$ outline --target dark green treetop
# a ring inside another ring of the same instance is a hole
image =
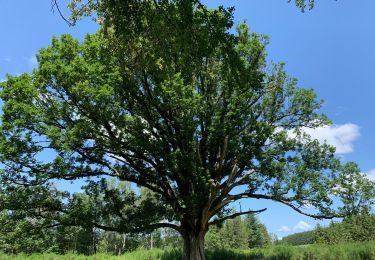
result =
[[[129,21],[134,22],[134,18],[139,18],[146,14],[147,7],[152,5],[162,7],[169,4],[173,4],[183,8],[194,5],[204,9],[204,1],[198,0],[148,0],[144,1],[136,0],[127,0],[123,1],[115,0],[71,0],[68,6],[71,11],[71,15],[67,21],[73,25],[78,20],[85,16],[90,16],[94,13],[97,14],[96,18],[100,17],[100,19],[104,17],[115,17]],[[310,10],[314,8],[315,0],[287,0],[289,3],[292,2],[303,12],[308,8]],[[54,5],[58,7],[58,0],[53,0]],[[116,15],[118,12],[122,12],[122,18]],[[133,23],[133,27],[138,27],[138,24]]]

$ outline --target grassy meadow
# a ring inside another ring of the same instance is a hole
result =
[[[319,259],[356,260],[370,260],[375,259],[375,241],[370,242],[354,243],[334,245],[319,245],[319,244],[303,246],[272,246],[267,248],[248,250],[236,250],[230,251],[226,250],[206,251],[207,260],[250,260],[254,259],[265,260],[285,260],[290,259],[295,260],[304,259],[308,260]],[[19,260],[24,259],[37,260],[41,259],[46,260],[111,260],[169,260],[180,259],[180,251],[176,250],[167,250],[155,249],[153,250],[139,250],[119,256],[113,256],[104,254],[100,254],[92,256],[88,256],[71,254],[59,255],[53,254],[11,255],[0,254],[0,260]]]

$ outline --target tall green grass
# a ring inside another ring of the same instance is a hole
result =
[[[375,260],[375,241],[367,242],[333,245],[317,245],[299,246],[274,246],[262,249],[246,250],[218,250],[206,252],[207,260],[295,260],[343,260]],[[153,250],[139,250],[125,254],[121,256],[112,256],[103,254],[99,254],[94,256],[86,256],[71,254],[60,255],[52,254],[46,254],[20,255],[13,256],[0,254],[0,260],[22,260],[24,259],[37,260],[112,260],[174,260],[182,258],[180,250],[167,250],[155,249]]]

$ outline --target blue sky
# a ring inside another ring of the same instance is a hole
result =
[[[316,130],[310,134],[321,140],[326,140],[337,147],[337,154],[345,161],[354,161],[359,164],[363,172],[375,179],[375,141],[373,137],[375,130],[375,50],[375,17],[372,12],[375,8],[375,0],[346,1],[342,0],[317,0],[315,9],[303,14],[285,0],[205,0],[209,6],[223,5],[236,7],[235,18],[236,23],[246,20],[253,31],[270,36],[271,40],[268,50],[268,60],[285,62],[288,74],[299,79],[299,85],[308,88],[313,87],[320,98],[324,99],[325,103],[322,109],[334,123],[331,127]],[[13,1],[0,0],[0,80],[5,79],[5,73],[16,74],[30,71],[36,65],[35,54],[41,48],[50,44],[52,35],[58,36],[64,33],[69,33],[81,40],[86,33],[94,32],[97,26],[88,19],[81,22],[74,27],[69,27],[57,14],[52,12],[50,0],[38,1],[23,0]],[[242,201],[242,209],[268,207],[267,211],[258,216],[267,226],[269,231],[275,233],[280,237],[292,233],[308,229],[316,225],[317,221],[300,215],[281,205],[262,201],[250,202]],[[67,4],[68,0],[60,0],[61,5]]]

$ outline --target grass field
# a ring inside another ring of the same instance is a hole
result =
[[[328,245],[319,245],[299,246],[295,247],[289,246],[275,246],[263,249],[245,250],[237,250],[231,251],[225,250],[207,251],[207,260],[249,260],[253,259],[266,260],[285,260],[290,259],[295,260],[304,259],[309,260],[320,259],[355,260],[371,260],[375,259],[375,241],[371,242],[344,244],[330,246]],[[0,254],[0,260],[19,260],[23,259],[40,260],[38,259],[47,260],[119,260],[169,260],[180,259],[180,252],[177,250],[167,250],[155,249],[153,250],[139,250],[119,256],[112,256],[103,254],[99,254],[94,256],[86,256],[70,254],[63,255],[49,254],[34,254],[29,256],[25,255],[10,256],[4,254]]]

